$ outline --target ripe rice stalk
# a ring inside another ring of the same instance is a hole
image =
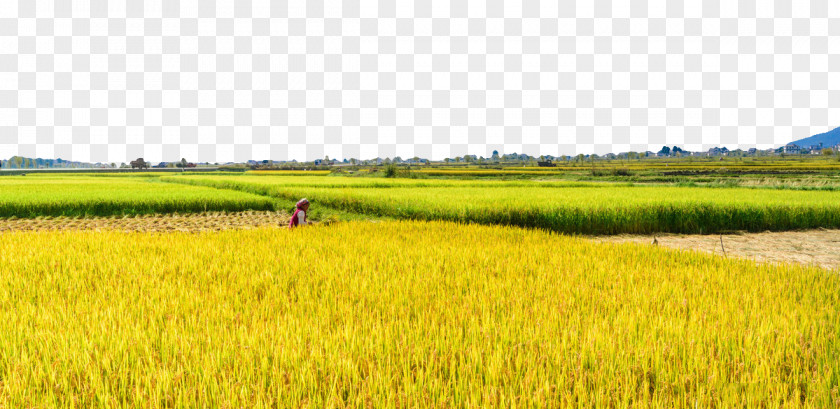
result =
[[[567,407],[586,402],[599,407],[741,407],[828,407],[835,406],[840,354],[840,275],[823,269],[788,265],[774,266],[646,245],[612,245],[534,230],[442,222],[387,221],[378,223],[348,222],[324,228],[234,230],[210,233],[25,232],[0,233],[0,407],[124,406],[129,407],[326,407],[330,406]]]

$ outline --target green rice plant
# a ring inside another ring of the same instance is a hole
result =
[[[333,178],[321,185],[301,183],[293,178],[254,178],[170,177],[166,181],[238,190],[281,198],[307,197],[315,203],[348,211],[406,219],[441,220],[541,228],[564,233],[601,234],[672,232],[677,233],[712,233],[735,230],[758,231],[840,227],[840,191],[792,191],[761,189],[613,185],[601,183],[580,184],[569,183],[452,181],[399,181],[385,189],[377,187],[389,186],[383,182],[377,185],[351,179]]]
[[[272,189],[280,185],[285,186],[334,188],[365,188],[430,187],[480,187],[484,188],[511,187],[517,186],[522,187],[544,186],[549,187],[590,187],[603,186],[604,183],[568,181],[540,181],[524,180],[516,181],[464,180],[396,178],[374,177],[354,177],[340,176],[322,177],[296,176],[292,177],[243,175],[195,175],[164,176],[159,179],[165,182],[170,182],[217,187],[226,189],[243,190],[251,189],[255,192],[263,188]]]
[[[159,182],[157,178],[86,176],[27,177],[0,179],[0,217],[31,218],[41,216],[99,216],[186,212],[262,210],[273,210],[273,199],[248,193],[197,186],[180,186]]]

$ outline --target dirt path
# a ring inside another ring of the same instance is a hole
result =
[[[233,213],[216,212],[200,213],[196,214],[148,215],[132,217],[115,217],[73,218],[63,217],[32,219],[0,219],[0,232],[9,231],[61,230],[85,230],[112,229],[126,231],[164,232],[171,231],[211,231],[240,228],[252,228],[264,226],[287,226],[290,218],[286,212],[248,211]]]
[[[840,230],[813,230],[797,232],[778,232],[727,234],[722,236],[723,244],[727,256],[734,256],[753,259],[764,262],[813,264],[832,269],[840,269]],[[722,255],[720,235],[676,235],[656,235],[659,245],[674,248],[699,250]],[[591,237],[595,240],[605,242],[621,242],[652,243],[653,236],[619,235]]]

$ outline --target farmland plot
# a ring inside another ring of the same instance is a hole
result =
[[[644,246],[603,244],[534,230],[449,223],[404,222],[342,223],[329,228],[236,230],[199,234],[178,233],[62,232],[2,233],[0,252],[0,407],[107,406],[174,407],[398,407],[579,406],[581,402],[598,407],[837,406],[840,374],[840,276],[818,268],[756,265],[752,262]]]
[[[408,219],[443,220],[540,228],[567,233],[600,234],[669,232],[676,233],[711,233],[734,230],[758,231],[840,227],[840,191],[792,191],[767,189],[637,186],[566,182],[552,183],[527,182],[433,181],[404,180],[367,182],[346,178],[321,178],[307,186],[294,179],[268,176],[244,178],[202,177],[163,177],[165,181],[238,190],[287,199],[306,197],[318,204],[355,212]]]
[[[32,218],[42,216],[100,216],[160,213],[219,211],[273,210],[273,199],[248,193],[195,186],[179,186],[160,182],[155,178],[88,176],[27,176],[23,177],[6,177],[0,180],[0,217]]]

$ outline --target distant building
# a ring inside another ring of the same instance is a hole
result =
[[[800,153],[802,149],[802,148],[795,144],[791,143],[786,145],[783,148],[783,152],[786,153]]]

